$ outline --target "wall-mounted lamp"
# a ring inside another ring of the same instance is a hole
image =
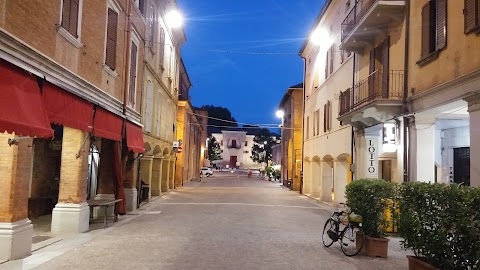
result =
[[[8,138],[8,145],[10,146],[14,145],[18,145],[18,140],[14,138],[12,139],[13,138]]]
[[[132,162],[139,158],[143,158],[144,156],[143,152],[142,154],[141,152],[139,155],[132,160]]]

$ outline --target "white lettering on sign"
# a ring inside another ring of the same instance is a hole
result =
[[[378,178],[378,138],[366,138],[366,178]]]

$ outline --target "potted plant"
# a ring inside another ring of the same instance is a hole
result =
[[[472,188],[458,185],[434,184],[416,182],[403,184],[400,191],[399,235],[403,238],[402,244],[405,248],[412,249],[416,256],[408,256],[410,269],[480,269],[480,188]]]
[[[395,184],[384,180],[374,179],[363,179],[352,181],[346,188],[346,194],[347,204],[351,211],[363,217],[362,227],[365,234],[365,242],[361,251],[368,256],[386,258],[388,255],[388,243],[389,239],[385,237],[385,230],[390,222],[385,214],[385,210],[393,205],[390,202],[394,196],[395,190]]]

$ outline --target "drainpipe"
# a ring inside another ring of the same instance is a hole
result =
[[[303,187],[304,167],[304,145],[305,135],[304,137],[305,132],[304,128],[305,114],[306,93],[306,69],[307,61],[304,57],[300,55],[303,60],[304,64],[303,85],[303,99],[302,106],[303,104],[302,113],[303,115],[302,120],[303,118],[302,125],[302,150],[301,163],[302,165],[300,175],[300,188],[299,193],[303,195]]]
[[[354,153],[355,135],[355,131],[353,126],[352,124],[351,131],[351,161],[350,168],[349,168],[352,175],[352,180],[351,178],[352,182],[354,178],[354,174],[356,173],[356,169],[352,171],[351,168],[354,163]],[[354,93],[355,79],[355,75],[356,57],[356,53],[353,53],[353,57],[352,80],[352,90],[350,94],[351,97],[352,95],[352,98]]]
[[[130,55],[129,53],[131,49],[130,47],[131,31],[131,2],[133,1],[127,1],[126,18],[126,22],[125,27],[126,31],[125,44],[125,59],[124,80],[124,84],[123,109],[123,113],[126,117],[127,102],[128,84],[130,60]]]
[[[404,72],[404,88],[403,107],[403,111],[404,115],[408,113],[408,106],[407,102],[408,94],[408,84],[409,62],[409,44],[410,22],[410,1],[406,1],[406,14],[405,21],[406,19],[405,42],[405,49]],[[410,119],[405,117],[403,119],[403,157],[404,173],[404,177],[403,182],[410,182],[410,170],[408,154],[409,148],[409,138],[408,140],[409,133],[409,129]]]

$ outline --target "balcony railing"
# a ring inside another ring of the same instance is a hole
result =
[[[348,37],[353,29],[364,16],[377,0],[359,0],[354,7],[347,16],[342,23],[341,28],[341,37],[342,43],[346,37]]]
[[[349,13],[342,23],[341,28],[341,41],[343,42],[352,32],[355,27],[361,23],[365,16],[378,1],[377,9],[379,6],[384,7],[376,10],[380,13],[389,13],[392,18],[398,15],[399,11],[404,8],[405,4],[403,1],[395,0],[358,0],[355,6]],[[382,20],[391,17],[389,16],[382,16],[378,17],[378,14],[373,16],[372,18],[374,26],[378,23],[380,24],[386,22]],[[366,31],[368,33],[372,31]]]
[[[373,101],[380,100],[402,100],[403,96],[404,82],[404,70],[392,70],[386,75],[378,70],[371,74],[365,79],[356,84],[353,88],[350,88],[340,93],[340,97],[339,116],[342,116],[350,112],[367,105],[368,104]]]
[[[240,149],[241,147],[242,146],[238,144],[236,145],[228,144],[227,147],[229,149]]]

